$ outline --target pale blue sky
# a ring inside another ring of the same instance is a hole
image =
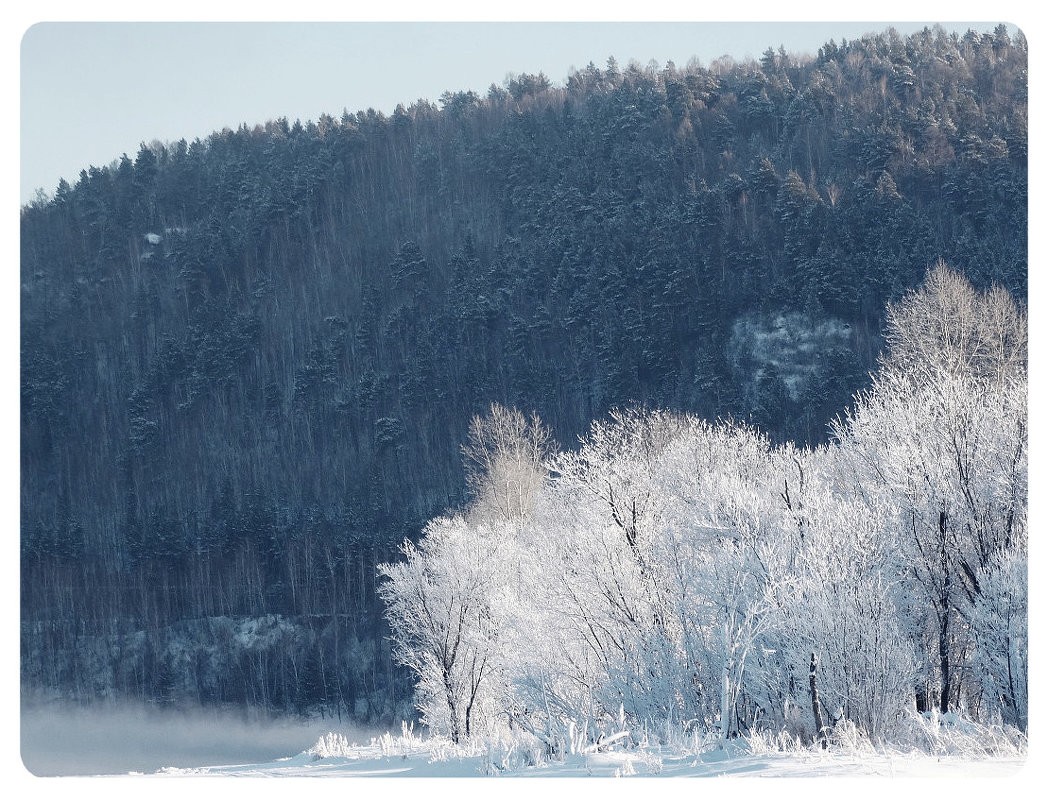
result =
[[[611,55],[623,66],[631,61],[686,64],[693,56],[705,64],[725,54],[740,60],[783,45],[789,53],[813,53],[829,39],[850,39],[893,25],[902,35],[935,23],[902,22],[648,23],[633,22],[535,23],[371,22],[335,23],[43,22],[28,28],[21,41],[21,159],[20,202],[30,200],[38,187],[51,195],[62,177],[74,184],[82,168],[107,165],[125,152],[133,158],[142,142],[203,138],[215,130],[282,117],[304,120],[372,107],[385,113],[423,97],[436,103],[444,90],[474,90],[483,95],[492,83],[501,85],[508,73],[543,72],[557,85],[564,81],[573,67],[582,69],[591,61],[602,67]],[[948,30],[991,30],[995,23],[943,23]]]

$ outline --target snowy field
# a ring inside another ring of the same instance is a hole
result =
[[[338,756],[320,756],[312,750],[264,764],[206,767],[193,769],[165,768],[152,776],[329,777],[393,777],[458,778],[491,776],[526,777],[729,777],[932,777],[957,779],[971,777],[1017,777],[1022,770],[1025,760],[1009,759],[969,760],[913,754],[858,754],[812,751],[755,755],[742,748],[732,751],[716,748],[699,755],[666,753],[658,749],[568,755],[562,760],[527,766],[516,757],[503,762],[500,750],[464,757],[456,756],[425,747],[393,755],[380,743],[354,746]]]
[[[974,777],[1021,778],[1032,771],[1025,753],[973,757],[955,753],[884,752],[856,743],[849,746],[832,745],[828,750],[795,746],[783,753],[767,742],[738,740],[723,748],[719,743],[682,740],[671,747],[641,742],[627,748],[613,738],[602,750],[592,745],[552,758],[522,741],[496,740],[470,748],[456,747],[446,740],[420,736],[405,727],[398,736],[339,728],[335,720],[303,722],[252,720],[216,712],[172,713],[129,707],[116,710],[76,710],[22,709],[21,755],[25,777],[118,777],[134,779],[175,779],[185,777],[314,778],[318,777],[372,779],[400,777],[430,778],[539,777],[673,778],[690,777],[929,777],[958,780]]]
[[[404,729],[397,736],[347,728],[334,720],[299,721],[252,719],[215,711],[171,712],[132,706],[88,710],[31,706],[22,708],[21,757],[13,797],[30,798],[44,792],[113,799],[220,798],[243,789],[256,799],[297,797],[320,789],[314,778],[352,780],[322,785],[324,790],[361,799],[435,793],[437,798],[534,799],[536,788],[553,797],[625,798],[634,801],[650,787],[664,799],[696,799],[696,793],[730,792],[732,798],[772,796],[807,799],[858,791],[862,797],[881,797],[888,786],[893,797],[925,798],[933,788],[935,798],[984,798],[990,793],[1016,799],[1035,798],[1039,760],[1025,752],[972,759],[959,753],[877,752],[859,743],[825,749],[795,747],[784,753],[765,742],[739,740],[724,748],[713,742],[682,740],[669,747],[640,741],[627,748],[613,737],[603,751],[589,745],[551,759],[522,741],[497,740],[468,749]],[[388,782],[396,777],[429,781]],[[767,783],[769,777],[791,780]]]

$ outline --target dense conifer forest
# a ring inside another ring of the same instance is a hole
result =
[[[411,714],[412,678],[393,658],[376,571],[435,517],[465,506],[470,496],[462,448],[472,419],[495,403],[535,413],[565,450],[614,409],[670,409],[696,420],[730,419],[756,427],[772,442],[816,445],[832,439],[829,424],[869,382],[884,344],[885,311],[942,260],[982,291],[996,282],[1024,303],[1027,289],[1027,45],[1000,26],[993,33],[956,35],[932,28],[905,38],[892,31],[824,46],[806,58],[769,48],[758,61],[587,66],[557,85],[541,73],[397,107],[390,117],[370,109],[303,122],[281,119],[214,133],[205,140],[149,143],[105,167],[92,167],[21,211],[21,679],[24,692],[78,699],[133,698],[160,704],[240,704],[385,721]]]

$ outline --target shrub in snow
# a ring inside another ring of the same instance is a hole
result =
[[[618,777],[631,776],[636,775],[636,770],[631,759],[627,756],[622,762],[621,766],[615,770],[614,776]]]

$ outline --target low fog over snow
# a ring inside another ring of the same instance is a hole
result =
[[[36,776],[65,776],[156,772],[164,768],[189,768],[204,765],[226,765],[264,762],[302,752],[317,742],[318,738],[335,726],[340,731],[354,731],[335,720],[297,721],[289,719],[274,719],[214,710],[172,711],[131,704],[83,707],[24,703],[21,718],[21,756],[24,767]],[[380,732],[357,730],[357,737],[366,741]]]

